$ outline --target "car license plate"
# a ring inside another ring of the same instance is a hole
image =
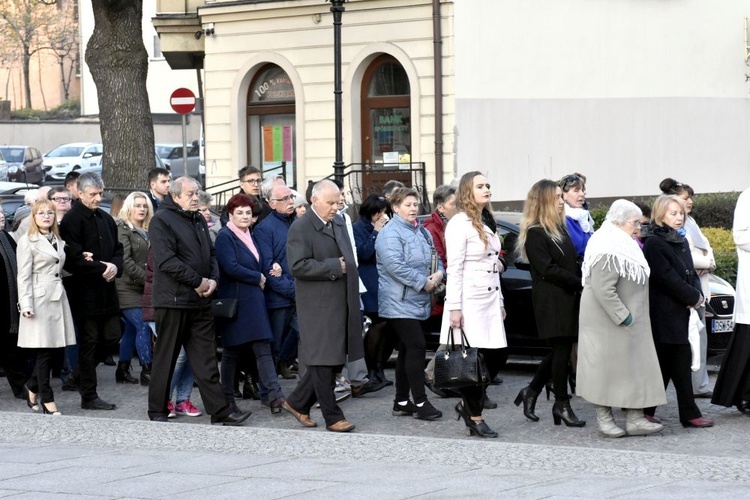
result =
[[[729,332],[733,331],[734,327],[734,323],[733,320],[725,319],[719,320],[713,320],[713,328],[712,330],[714,333]]]

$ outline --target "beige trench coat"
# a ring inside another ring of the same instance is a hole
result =
[[[18,346],[25,348],[56,348],[75,344],[75,335],[72,317],[67,297],[62,282],[61,275],[65,261],[64,242],[58,238],[56,250],[44,236],[24,234],[19,240],[17,249],[19,310],[22,314],[19,323]],[[27,311],[32,311],[35,315],[29,319],[22,315]]]
[[[648,282],[640,284],[623,277],[605,264],[607,258],[602,258],[591,270],[590,276],[586,278],[580,306],[577,375],[577,394],[591,403],[603,406],[636,409],[666,404],[666,396],[652,335],[649,314],[649,295]],[[632,315],[633,321],[630,326],[621,325],[628,315]]]

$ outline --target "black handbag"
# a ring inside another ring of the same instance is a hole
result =
[[[470,347],[462,328],[460,344],[454,344],[453,328],[450,328],[448,342],[444,349],[440,349],[436,352],[434,370],[434,387],[441,389],[458,389],[463,387],[489,385],[489,374],[482,355],[477,348]]]
[[[238,298],[223,298],[211,300],[211,308],[214,318],[229,320],[233,320],[237,318],[238,302],[239,302]],[[239,296],[238,283],[237,285],[237,297]]]

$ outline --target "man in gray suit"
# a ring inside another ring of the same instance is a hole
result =
[[[347,353],[352,360],[363,357],[361,330],[362,326],[359,305],[359,280],[352,247],[343,219],[337,214],[340,189],[330,180],[322,180],[313,187],[311,198],[311,209],[293,223],[288,233],[287,258],[296,287],[296,301],[300,337],[299,352],[300,363],[306,365],[307,369],[293,393],[288,396],[283,408],[306,427],[318,426],[309,416],[310,408],[318,401],[329,432],[350,432],[355,426],[346,420],[334,397],[335,375],[345,365]]]

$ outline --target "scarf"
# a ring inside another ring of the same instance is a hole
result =
[[[249,230],[244,231],[239,228],[230,220],[227,224],[227,226],[240,240],[250,251],[255,257],[258,262],[260,262],[260,257]]]
[[[566,202],[565,207],[565,215],[578,222],[584,233],[593,234],[594,232],[594,222],[588,210],[584,208],[576,208],[570,207]]]
[[[592,270],[603,257],[605,260],[605,269],[613,270],[624,278],[640,284],[646,284],[650,273],[650,269],[643,253],[637,243],[632,237],[609,221],[605,221],[599,230],[595,232],[588,242],[582,267],[584,284],[586,278],[590,276]]]
[[[493,215],[487,208],[483,208],[481,216],[483,224],[487,225],[494,234],[498,233],[497,232],[497,225]]]
[[[19,322],[18,301],[17,266],[16,255],[8,239],[6,231],[0,230],[0,255],[4,263],[8,283],[9,301],[10,334],[17,334]]]

